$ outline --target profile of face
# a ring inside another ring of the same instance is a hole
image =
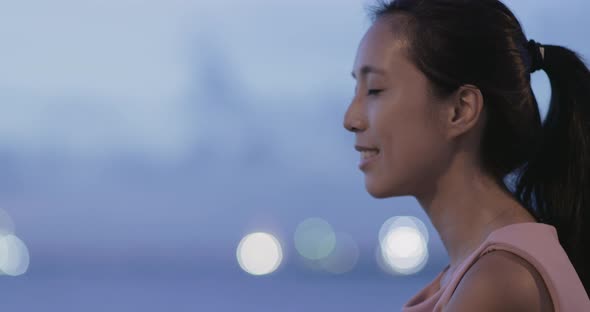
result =
[[[449,144],[440,128],[440,118],[437,112],[445,103],[431,95],[427,78],[411,61],[407,56],[407,40],[401,35],[396,35],[395,27],[401,27],[394,17],[379,18],[366,32],[359,45],[352,73],[356,83],[355,94],[344,116],[344,127],[348,130],[356,133],[356,145],[378,149],[378,154],[367,164],[361,168],[365,175],[366,190],[375,198],[410,195],[416,196],[428,188],[432,188],[435,179],[444,169],[449,153]]]

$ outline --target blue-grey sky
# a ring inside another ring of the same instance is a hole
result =
[[[7,158],[15,163],[14,176],[23,181],[19,186],[24,195],[41,180],[54,181],[52,190],[62,184],[97,192],[109,188],[107,181],[116,180],[117,174],[108,168],[126,167],[124,161],[135,163],[139,171],[172,170],[184,166],[195,166],[194,189],[211,189],[206,181],[224,181],[222,170],[230,170],[235,181],[251,170],[250,161],[269,171],[296,176],[303,181],[331,181],[354,185],[366,206],[375,202],[363,195],[361,176],[356,168],[357,154],[352,150],[353,136],[342,129],[342,117],[352,93],[353,82],[349,75],[358,41],[369,24],[360,1],[230,2],[182,1],[77,1],[57,0],[52,2],[24,1],[4,3],[0,14],[3,54],[0,60],[0,87],[4,113],[0,115],[0,145]],[[566,45],[586,56],[590,56],[590,43],[583,39],[589,22],[581,15],[589,5],[582,1],[557,2],[556,1],[507,1],[520,19],[528,36],[541,42]],[[534,75],[535,89],[545,110],[548,93],[546,78],[542,72]],[[230,218],[231,214],[216,207],[202,206],[190,213]],[[118,210],[118,216],[130,223],[141,218],[140,207]],[[65,220],[82,208],[65,206],[48,208]],[[48,239],[36,226],[38,220],[23,217],[18,226],[30,226],[32,238],[40,235]],[[276,208],[277,218],[292,215],[295,208],[286,205],[283,212]],[[321,196],[321,187],[306,196]],[[60,168],[42,164],[61,163]],[[246,216],[250,207],[240,207]],[[73,240],[85,237],[81,231]],[[122,230],[116,235],[129,235]]]

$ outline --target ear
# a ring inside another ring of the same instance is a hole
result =
[[[452,138],[457,137],[466,133],[482,124],[483,124],[484,110],[484,102],[482,93],[475,85],[463,85],[455,92],[454,96],[451,96],[451,103],[449,103],[444,122],[447,130],[447,138]]]

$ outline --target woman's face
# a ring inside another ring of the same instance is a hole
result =
[[[427,77],[413,65],[404,53],[407,43],[403,37],[395,34],[394,30],[398,21],[387,18],[380,18],[367,31],[359,45],[353,69],[356,86],[354,97],[345,114],[344,127],[356,133],[356,145],[378,149],[378,153],[371,162],[361,168],[365,175],[366,188],[371,195],[377,198],[410,195],[418,196],[422,192],[434,186],[436,176],[441,173],[448,155],[448,146],[439,126],[439,109],[444,103],[429,94]]]

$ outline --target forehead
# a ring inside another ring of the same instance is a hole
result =
[[[354,64],[353,72],[358,76],[362,67],[367,66],[382,69],[386,71],[392,70],[396,62],[400,61],[400,58],[405,58],[405,53],[408,47],[408,42],[402,33],[402,16],[394,16],[390,17],[383,17],[374,22],[364,35],[359,44]]]

